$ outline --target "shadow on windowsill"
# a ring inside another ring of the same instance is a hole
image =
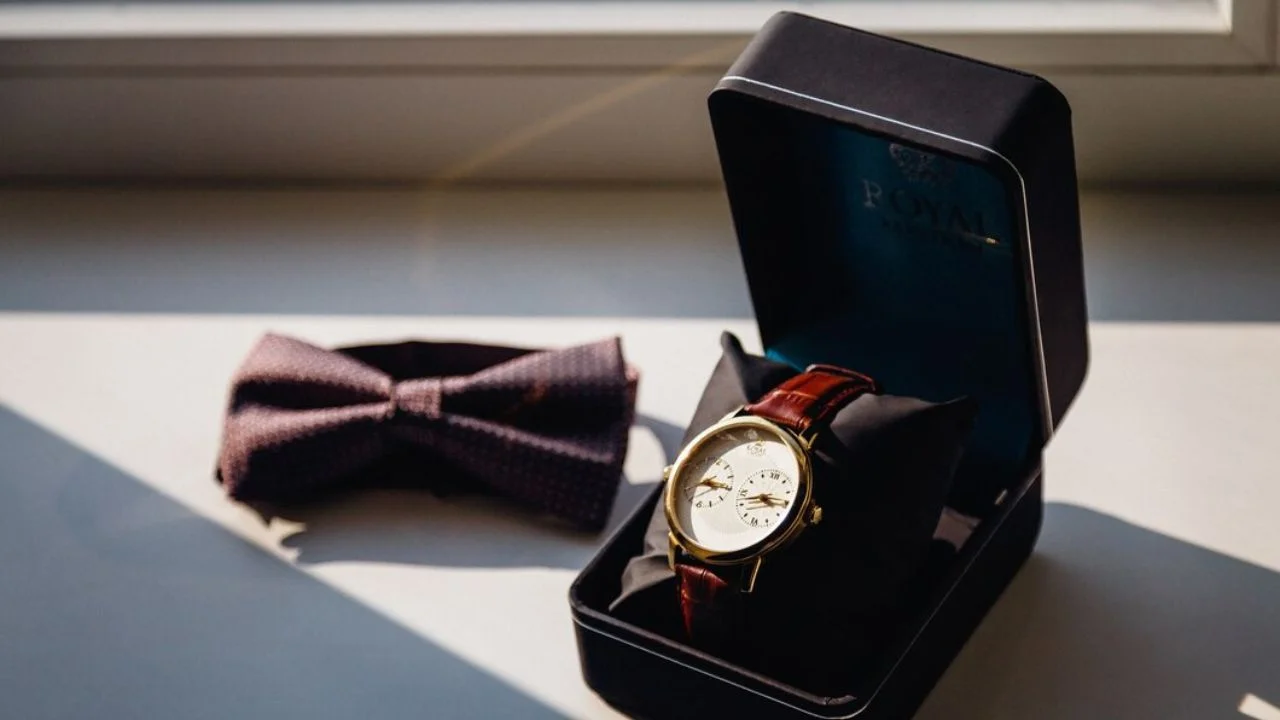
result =
[[[5,718],[244,718],[293,717],[310,719],[461,717],[552,718],[560,714],[493,675],[249,543],[5,408],[0,407],[0,548],[4,549],[5,581],[0,584],[0,702]]]
[[[1038,549],[943,678],[917,716],[917,720],[1077,720],[1081,718],[1187,720],[1242,717],[1237,709],[1248,695],[1256,702],[1280,703],[1280,574],[1077,506],[1050,503]]]

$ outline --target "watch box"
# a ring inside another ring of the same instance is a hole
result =
[[[888,392],[937,402],[964,395],[976,399],[980,411],[947,501],[949,508],[979,520],[971,536],[895,622],[875,667],[837,695],[819,695],[743,668],[609,614],[625,564],[637,551],[662,490],[656,490],[608,540],[571,586],[570,600],[584,676],[589,685],[613,706],[635,717],[910,718],[1033,549],[1043,514],[1041,453],[1084,380],[1088,351],[1078,203],[1069,106],[1056,88],[1034,76],[790,13],[772,17],[712,92],[709,107],[728,197],[763,344],[769,356],[799,368],[818,362],[852,367],[877,378]]]

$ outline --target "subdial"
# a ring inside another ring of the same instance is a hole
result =
[[[796,485],[788,475],[777,469],[764,469],[751,474],[737,491],[735,503],[738,516],[745,523],[753,528],[773,527],[780,523],[786,516],[795,498]]]
[[[684,483],[684,492],[693,508],[700,509],[713,507],[724,501],[728,496],[733,487],[734,477],[731,467],[721,458],[717,458],[709,464],[701,474],[694,474]]]

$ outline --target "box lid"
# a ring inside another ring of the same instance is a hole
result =
[[[890,393],[940,400],[966,394],[977,398],[982,409],[958,483],[970,496],[957,502],[978,511],[1038,462],[1041,449],[1083,382],[1088,355],[1077,193],[1068,104],[1050,84],[1037,77],[784,12],[772,18],[710,95],[709,104],[722,170],[762,339],[769,354],[799,367],[818,361],[843,365],[875,375]]]

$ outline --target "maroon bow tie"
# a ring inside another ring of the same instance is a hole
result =
[[[414,342],[326,350],[295,339],[271,334],[262,338],[235,374],[217,473],[232,498],[254,505],[306,501],[336,489],[407,484],[436,489],[461,488],[495,492],[594,530],[604,526],[616,494],[634,410],[636,375],[624,362],[618,338],[559,350],[539,351],[471,344]]]

